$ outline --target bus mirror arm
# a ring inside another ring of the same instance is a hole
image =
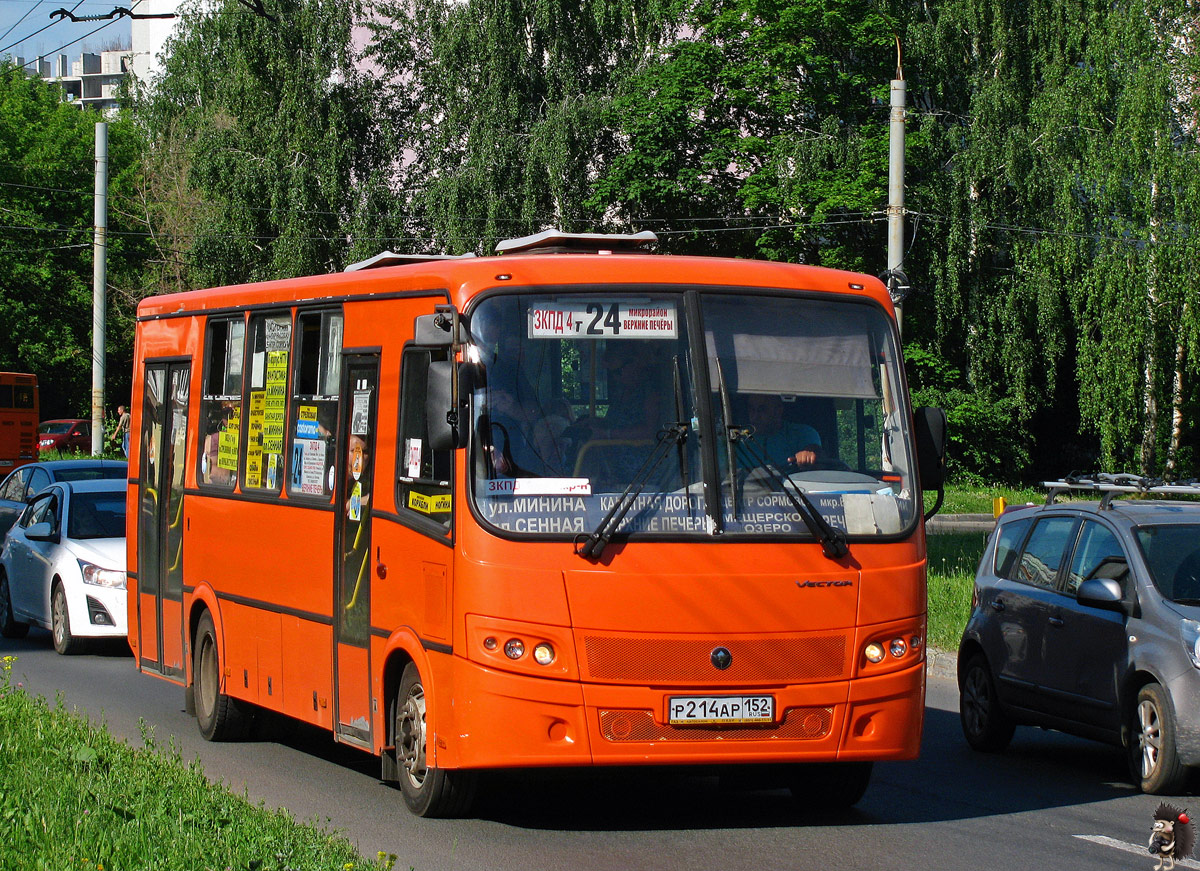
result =
[[[453,348],[456,352],[461,342],[459,312],[451,305],[437,305],[433,314],[422,315],[415,318],[414,327],[414,340],[417,345],[441,348]]]

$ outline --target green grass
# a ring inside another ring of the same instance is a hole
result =
[[[986,541],[985,533],[949,533],[928,536],[928,638],[931,645],[949,651],[956,650],[970,612],[970,603],[975,572]]]
[[[0,868],[36,871],[125,871],[138,868],[156,871],[361,871],[391,868],[397,857],[381,854],[374,863],[364,860],[346,839],[312,824],[300,824],[287,811],[272,811],[207,780],[198,762],[184,763],[175,747],[159,747],[143,726],[142,746],[136,748],[112,738],[105,729],[66,709],[60,699],[53,707],[43,698],[29,695],[10,681],[15,656],[0,659],[0,858]]]
[[[997,485],[989,487],[976,487],[947,485],[943,504],[939,511],[939,515],[956,514],[993,513],[993,498],[1002,497],[1011,505],[1017,505],[1029,502],[1044,504],[1047,494],[1045,488],[1015,488]]]

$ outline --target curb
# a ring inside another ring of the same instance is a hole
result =
[[[932,646],[926,648],[927,676],[934,676],[953,680],[957,680],[957,652],[943,650]]]
[[[949,515],[937,515],[929,520],[926,525],[927,534],[970,533],[976,532],[984,534],[990,533],[995,525],[995,518],[990,514],[953,514]]]

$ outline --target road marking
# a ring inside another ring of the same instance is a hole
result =
[[[1151,861],[1155,861],[1148,850],[1148,846],[1126,843],[1110,837],[1099,835],[1075,835],[1076,838],[1107,846],[1133,854],[1146,857]],[[1179,867],[1200,869],[1200,862],[1192,859],[1179,859],[1174,864]]]

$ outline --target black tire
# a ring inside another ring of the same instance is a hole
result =
[[[1135,783],[1143,793],[1161,795],[1178,795],[1185,789],[1189,770],[1180,762],[1176,747],[1176,731],[1173,709],[1168,695],[1160,685],[1152,683],[1142,687],[1137,696],[1131,714],[1131,728],[1129,746],[1130,771]]]
[[[458,817],[468,813],[478,785],[476,772],[440,769],[429,766],[427,761],[426,700],[422,679],[415,664],[409,663],[405,668],[392,705],[392,736],[394,744],[401,792],[410,811],[419,817]]]
[[[963,671],[960,686],[960,720],[964,737],[973,749],[983,752],[997,752],[1006,748],[1013,737],[1015,725],[1003,710],[995,689],[995,684],[986,658],[980,653],[976,653],[968,661]]]
[[[81,646],[81,641],[72,634],[69,611],[64,590],[61,583],[57,582],[53,586],[51,601],[51,629],[54,648],[59,655],[70,655],[78,652]]]
[[[806,809],[826,809],[835,810],[848,808],[858,803],[868,788],[873,769],[873,762],[843,762],[835,763],[796,764],[789,779],[789,787],[795,800]]]
[[[219,650],[212,616],[205,610],[198,623],[193,650],[193,675],[196,715],[200,733],[207,740],[216,742],[237,740],[245,736],[250,724],[250,718],[243,703],[221,692],[220,685],[221,667]]]
[[[29,624],[16,621],[13,614],[9,584],[6,574],[0,568],[0,634],[5,638],[18,639],[23,638],[29,633]]]

